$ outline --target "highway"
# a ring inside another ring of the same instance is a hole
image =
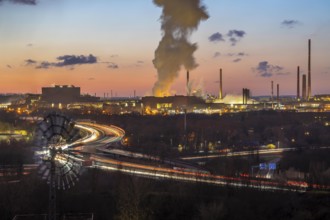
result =
[[[293,148],[278,148],[276,149],[264,149],[245,151],[231,152],[219,154],[209,155],[195,156],[187,157],[183,157],[180,159],[185,160],[192,160],[205,159],[209,159],[221,157],[226,157],[243,156],[247,156],[252,154],[256,154],[258,153],[259,155],[268,154],[278,154],[282,153],[286,151],[293,151],[297,149]]]
[[[190,160],[210,158],[226,156],[245,156],[256,152],[250,151],[232,152],[225,155],[211,155],[188,157],[180,158],[184,161],[167,159],[161,160],[159,157],[128,151],[122,148],[121,143],[125,135],[125,131],[118,127],[110,125],[104,125],[88,122],[77,122],[76,127],[85,131],[86,135],[80,139],[63,147],[73,149],[72,153],[69,157],[84,166],[97,168],[108,171],[118,171],[132,175],[156,179],[167,179],[195,183],[202,183],[220,186],[228,186],[240,188],[245,187],[271,191],[292,191],[303,192],[307,191],[310,187],[328,191],[330,190],[330,186],[310,185],[303,181],[280,181],[252,178],[242,176],[238,177],[234,177],[219,175],[214,175],[207,171],[186,162]],[[4,174],[17,182],[15,176],[18,174],[16,168],[6,167],[5,170],[0,170],[0,177],[4,176]],[[295,149],[289,148],[281,148],[279,149],[269,149],[259,150],[259,154],[277,154]],[[36,169],[37,165],[23,165],[22,174],[27,176],[34,169]]]
[[[107,149],[108,146],[112,144],[113,145],[119,145],[121,141],[125,134],[125,133],[121,128],[114,126],[101,125],[99,124],[87,122],[80,122],[76,125],[79,129],[83,129],[89,133],[85,138],[81,139],[74,143],[73,144],[75,145],[80,144],[82,145],[82,149],[81,151],[85,153],[96,153],[97,151],[101,151]]]
[[[88,131],[89,135],[77,142],[83,144],[81,152],[91,154],[89,160],[92,161],[92,166],[104,170],[113,171],[117,170],[126,173],[150,178],[161,179],[170,179],[180,181],[191,182],[198,183],[196,182],[222,186],[226,185],[239,188],[243,187],[256,188],[264,190],[277,191],[294,191],[305,192],[309,187],[307,183],[302,181],[291,181],[281,182],[272,180],[256,179],[241,177],[232,177],[217,175],[213,175],[204,170],[193,167],[189,168],[183,166],[184,163],[169,161],[166,166],[156,157],[139,153],[136,153],[117,148],[120,144],[125,134],[125,132],[119,127],[84,122],[76,125],[81,129]],[[294,149],[288,148],[280,148],[282,149],[264,150],[258,152],[262,154],[271,153],[278,153]],[[232,156],[241,156],[248,155],[251,151],[229,153]],[[193,157],[181,158],[186,160],[209,157],[218,157],[221,155],[209,155],[211,156]],[[312,185],[316,188],[321,188],[325,190],[330,190],[330,186],[326,186]],[[146,159],[152,160],[152,163],[146,161]],[[126,160],[130,158],[134,160]]]

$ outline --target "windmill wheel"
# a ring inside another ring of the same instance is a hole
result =
[[[66,189],[74,186],[78,179],[81,165],[79,161],[77,161],[73,155],[73,151],[70,147],[73,142],[80,138],[79,131],[75,126],[74,121],[60,113],[51,113],[45,117],[42,121],[38,123],[35,133],[35,144],[39,147],[35,154],[36,161],[39,165],[39,169],[38,172],[52,187],[60,189]]]

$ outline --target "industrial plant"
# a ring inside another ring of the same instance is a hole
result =
[[[274,93],[274,81],[270,81],[271,94],[264,96],[251,97],[251,92],[249,88],[242,88],[242,95],[224,95],[223,90],[223,69],[219,68],[219,91],[218,96],[214,96],[210,95],[203,97],[191,91],[189,71],[187,71],[186,78],[186,95],[163,96],[127,97],[113,97],[112,92],[110,97],[105,94],[104,97],[98,97],[87,94],[82,95],[79,87],[71,85],[56,85],[52,87],[42,87],[42,94],[10,95],[3,95],[0,100],[0,108],[21,113],[30,113],[37,109],[56,109],[79,110],[86,113],[95,112],[106,114],[123,114],[132,113],[146,115],[153,115],[157,114],[166,115],[188,113],[217,114],[221,114],[233,112],[268,110],[290,111],[303,112],[326,112],[330,111],[330,95],[316,95],[312,96],[311,69],[311,41],[309,38],[308,43],[308,73],[301,76],[299,65],[297,68],[297,92],[296,96],[280,96],[280,85],[276,83],[276,93]]]
[[[330,89],[329,42],[330,1],[316,0],[313,5],[307,1],[270,0],[261,5],[259,1],[169,0],[129,1],[72,1],[0,0],[0,58],[0,220],[90,220],[197,219],[201,220],[220,219],[330,219]]]
[[[132,113],[146,115],[168,115],[188,113],[205,114],[221,114],[246,111],[271,110],[303,112],[326,112],[330,111],[330,95],[324,94],[316,95],[312,96],[311,55],[311,41],[309,38],[308,43],[308,70],[307,74],[300,74],[300,66],[297,66],[297,94],[294,96],[282,96],[280,90],[280,84],[275,85],[273,80],[270,81],[270,94],[263,96],[252,96],[250,88],[242,88],[242,94],[238,95],[224,94],[223,89],[224,82],[223,77],[224,72],[222,68],[219,68],[219,90],[217,96],[209,95],[203,96],[197,92],[192,91],[190,79],[189,70],[187,70],[186,77],[186,95],[170,95],[166,96],[162,95],[139,97],[135,95],[135,91],[133,97],[121,97],[113,96],[112,91],[110,98],[108,93],[104,93],[104,97],[98,97],[96,95],[85,94],[81,95],[81,88],[73,85],[55,85],[51,87],[42,87],[42,94],[8,95],[2,95],[0,98],[0,108],[9,111],[15,111],[21,114],[28,114],[38,109],[63,109],[77,111],[81,111],[85,113],[97,112],[103,114],[127,114]]]

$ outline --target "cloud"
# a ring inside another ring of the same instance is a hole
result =
[[[247,56],[249,55],[243,52],[241,52],[236,55],[238,56]]]
[[[117,54],[113,54],[109,56],[112,58],[114,58],[120,56]]]
[[[13,67],[10,65],[6,65],[8,66],[6,67],[11,69]]]
[[[94,77],[90,77],[90,78],[87,79],[89,80],[95,80],[95,78]]]
[[[235,59],[232,61],[236,63],[241,61],[243,59],[240,58],[236,58],[238,59]]]
[[[234,62],[238,62],[242,60],[242,57],[247,56],[248,56],[248,54],[244,52],[241,52],[237,53],[229,53],[223,54],[224,56],[231,57],[236,57],[238,58],[234,60]],[[213,58],[215,58],[221,56],[221,53],[220,52],[216,52],[213,54]],[[238,60],[239,59],[241,60]]]
[[[55,63],[55,66],[62,67],[62,66],[73,65],[90,64],[98,63],[97,62],[97,58],[91,54],[87,56],[81,55],[78,56],[74,55],[66,55],[57,57],[57,60],[62,61],[62,62]]]
[[[227,53],[226,56],[231,57],[235,56],[238,57],[248,56],[248,54],[243,52],[238,52],[240,53]]]
[[[235,46],[246,34],[246,32],[242,30],[238,30],[232,29],[234,30],[229,30],[227,34],[226,35],[220,34],[222,33],[217,32],[208,37],[209,41],[212,42],[226,41],[227,37],[232,46]]]
[[[287,75],[290,73],[286,72],[281,72],[285,69],[283,67],[276,65],[272,65],[267,62],[269,61],[261,61],[256,68],[253,68],[253,71],[258,73],[259,76],[264,77],[272,77],[274,75]]]
[[[35,5],[37,4],[37,1],[35,0],[11,0],[9,1],[17,4]]]
[[[96,57],[91,54],[87,56],[81,55],[66,55],[60,56],[56,58],[59,62],[55,62],[43,61],[39,63],[36,67],[38,69],[47,69],[51,67],[64,67],[68,66],[72,70],[74,65],[93,64],[97,63],[97,57]],[[37,64],[37,62],[33,60],[29,59],[24,61],[26,62],[26,66],[27,65]]]
[[[144,61],[138,60],[137,63],[140,64],[144,64]]]
[[[229,36],[229,41],[230,41],[232,46],[235,46],[240,39],[244,37],[246,34],[246,32],[242,30],[230,30],[227,34],[228,38]]]
[[[37,61],[30,59],[28,59],[24,61],[26,63],[24,64],[28,66],[29,65],[33,65],[37,64]]]
[[[230,37],[233,37],[231,36],[236,37],[242,38],[243,36],[244,38],[245,33],[246,35],[245,31],[239,30],[230,30],[227,35]]]
[[[217,32],[213,34],[208,38],[210,42],[214,42],[225,41],[222,34],[218,32]]]
[[[221,53],[219,52],[215,52],[213,56],[213,58],[215,58],[221,56]]]
[[[25,46],[30,47],[34,46],[33,45],[32,43],[29,43]]]
[[[110,62],[108,66],[108,68],[114,69],[118,69],[120,67],[118,65],[112,62]]]
[[[227,56],[238,56],[236,57],[248,56],[248,54],[243,52],[238,52],[240,53],[227,53]]]
[[[295,27],[300,24],[300,22],[296,20],[285,20],[281,22],[281,24],[283,27],[290,28],[290,29]]]
[[[40,63],[36,66],[36,69],[47,69],[52,66],[54,66],[53,63],[49,63],[48,61],[44,61]]]
[[[37,3],[37,1],[35,0],[0,0],[0,3],[7,1],[8,2],[17,4],[30,5],[36,5]]]

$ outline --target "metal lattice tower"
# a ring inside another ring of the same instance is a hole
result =
[[[75,122],[62,114],[58,113],[51,113],[44,118],[41,122],[39,122],[35,132],[35,138],[36,144],[39,148],[39,150],[35,152],[35,157],[39,167],[38,173],[46,180],[49,185],[49,201],[48,220],[56,220],[56,190],[64,190],[74,186],[78,179],[81,164],[74,158],[74,151],[71,144],[80,137],[79,131],[75,126]]]

